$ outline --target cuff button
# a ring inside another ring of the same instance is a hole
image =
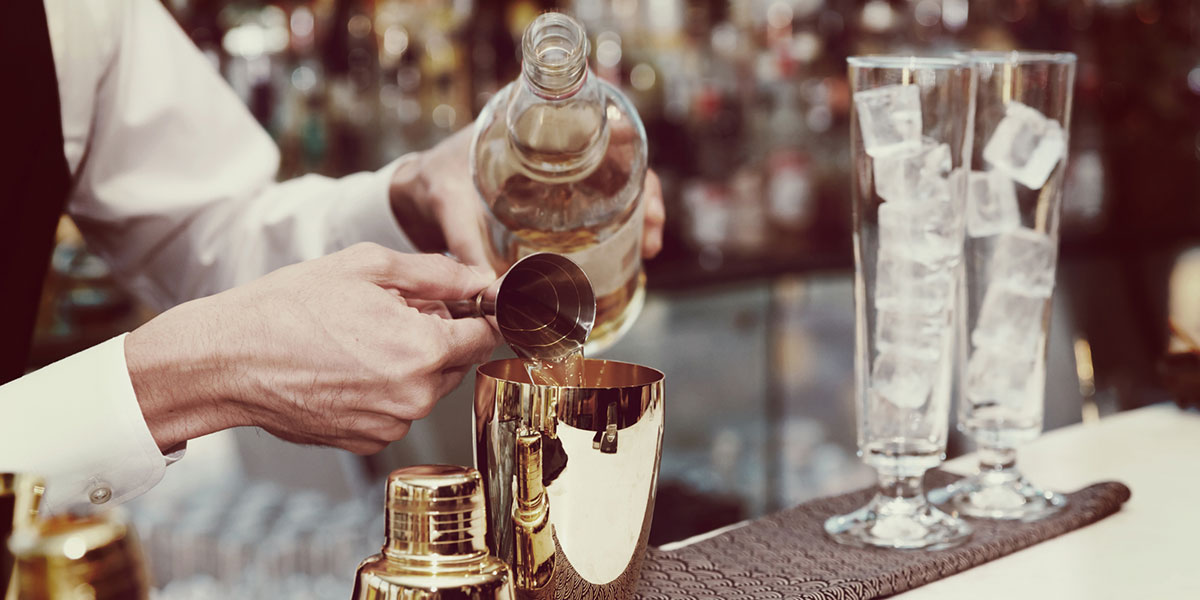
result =
[[[112,496],[112,490],[108,487],[101,486],[92,489],[89,493],[89,498],[91,503],[99,505],[108,502]]]

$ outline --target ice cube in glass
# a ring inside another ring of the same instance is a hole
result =
[[[881,309],[877,311],[876,334],[876,347],[882,353],[893,352],[935,361],[945,350],[946,335],[949,330],[950,305],[940,311],[934,314],[918,314]]]
[[[1046,298],[1051,296],[1055,281],[1056,246],[1048,235],[1027,228],[1021,228],[998,236],[991,259],[991,281],[1022,292],[1027,295]]]
[[[883,352],[877,356],[873,364],[870,385],[873,396],[902,408],[918,408],[927,402],[938,374],[938,360],[928,360],[901,352]]]
[[[1025,294],[1002,285],[993,285],[987,289],[980,309],[978,321],[971,335],[972,344],[977,348],[988,348],[994,351],[1017,353],[1024,355],[1037,348],[1042,334],[1042,322],[1045,316],[1046,298]]]
[[[973,405],[993,403],[1019,402],[1029,394],[1028,387],[1035,371],[1036,351],[1031,351],[1023,354],[1012,352],[1010,348],[996,349],[984,347],[973,352],[968,360],[966,388],[967,398]]]
[[[920,95],[918,85],[889,85],[853,93],[865,152],[875,158],[903,148],[920,145],[922,126]]]
[[[881,252],[877,262],[875,304],[880,309],[911,313],[934,314],[948,309],[954,290],[954,281],[950,269],[912,260],[885,252]]]
[[[972,237],[986,237],[1013,230],[1020,226],[1020,216],[1015,188],[1011,179],[998,170],[983,172],[971,171],[968,176],[967,213],[966,225],[968,234]]]
[[[873,159],[873,174],[877,195],[889,201],[912,201],[921,199],[917,196],[922,176],[944,176],[950,169],[950,158],[948,145],[926,140],[919,146],[907,147]]]
[[[1042,187],[1066,151],[1065,136],[1061,126],[1057,121],[1047,118],[1039,111],[1019,102],[1011,101],[1007,104],[1005,115],[984,148],[983,158],[994,167],[1004,172],[1025,187],[1036,190]]]

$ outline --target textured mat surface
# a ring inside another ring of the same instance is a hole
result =
[[[1118,511],[1131,494],[1124,484],[1104,481],[1067,495],[1069,504],[1059,513],[1037,522],[1027,523],[971,519],[975,534],[962,546],[940,551],[905,551],[843,546],[826,537],[823,528],[824,519],[860,508],[875,493],[871,488],[808,502],[763,518],[723,534],[671,552],[652,549],[647,553],[636,595],[643,600],[667,600],[733,598],[748,600],[774,598],[801,599],[869,599],[902,592],[968,569],[1098,521]],[[928,488],[945,486],[959,477],[934,470],[926,476]]]

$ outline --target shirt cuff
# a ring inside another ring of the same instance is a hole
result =
[[[5,418],[0,419],[0,471],[18,471],[39,474],[47,480],[43,506],[48,513],[86,512],[96,507],[118,504],[144,493],[162,478],[168,459],[161,453],[146,424],[129,377],[125,359],[123,334],[0,387],[0,402]]]
[[[337,204],[333,221],[341,228],[338,245],[344,248],[359,242],[373,242],[401,252],[416,252],[415,247],[398,223],[391,207],[390,186],[395,171],[402,162],[416,159],[417,153],[411,153],[396,160],[379,170],[343,179],[356,188],[342,194],[343,201]]]

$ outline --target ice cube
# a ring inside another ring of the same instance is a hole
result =
[[[878,257],[875,281],[875,305],[880,309],[912,313],[933,314],[946,310],[950,304],[954,289],[954,280],[950,270],[881,252]]]
[[[882,352],[876,356],[872,367],[870,387],[873,396],[887,401],[898,407],[911,409],[920,407],[926,403],[937,379],[939,362],[923,359],[902,353],[892,352]]]
[[[901,149],[920,145],[922,124],[919,87],[913,85],[890,85],[853,93],[865,152],[875,158]]]
[[[1030,189],[1040,189],[1066,152],[1066,139],[1061,126],[1057,121],[1047,118],[1034,108],[1012,100],[1007,106],[1005,116],[996,128],[984,149],[983,156],[987,162]]]
[[[1026,295],[1047,298],[1051,296],[1055,282],[1056,246],[1048,235],[1026,228],[1021,228],[998,237],[991,258],[989,279],[993,282],[1021,292]]]
[[[936,360],[945,352],[946,335],[950,330],[949,326],[950,306],[944,306],[941,310],[933,314],[916,314],[883,309],[877,309],[876,317],[876,346],[880,352],[895,352],[927,360]]]
[[[971,336],[972,342],[976,348],[987,348],[999,352],[1010,352],[1016,354],[1026,354],[1037,349],[1043,332],[1043,322],[1047,301],[1045,297],[1031,296],[1001,285],[989,285],[984,297],[977,322]]]
[[[941,177],[950,171],[950,153],[948,144],[940,144],[928,139],[922,141],[920,146],[907,147],[873,159],[873,170],[876,193],[887,201],[909,201],[917,199],[917,194],[922,176]]]
[[[1032,353],[1019,354],[990,348],[981,348],[973,352],[968,361],[966,386],[968,399],[974,404],[989,403],[1019,403],[1030,394],[1029,385],[1035,372],[1036,354]]]
[[[936,174],[930,170],[922,170],[917,183],[916,192],[911,198],[915,203],[919,203],[927,207],[946,211],[944,216],[953,219],[961,219],[963,212],[960,208],[961,203],[953,203],[951,179]]]
[[[935,176],[922,176],[913,202],[885,202],[878,207],[879,244],[880,252],[931,264],[956,262],[962,251],[962,203],[951,201],[949,181]]]
[[[1020,226],[1020,216],[1014,184],[1003,172],[996,170],[985,172],[970,172],[968,176],[967,211],[966,225],[968,234],[972,237],[986,237],[1015,229]]]

